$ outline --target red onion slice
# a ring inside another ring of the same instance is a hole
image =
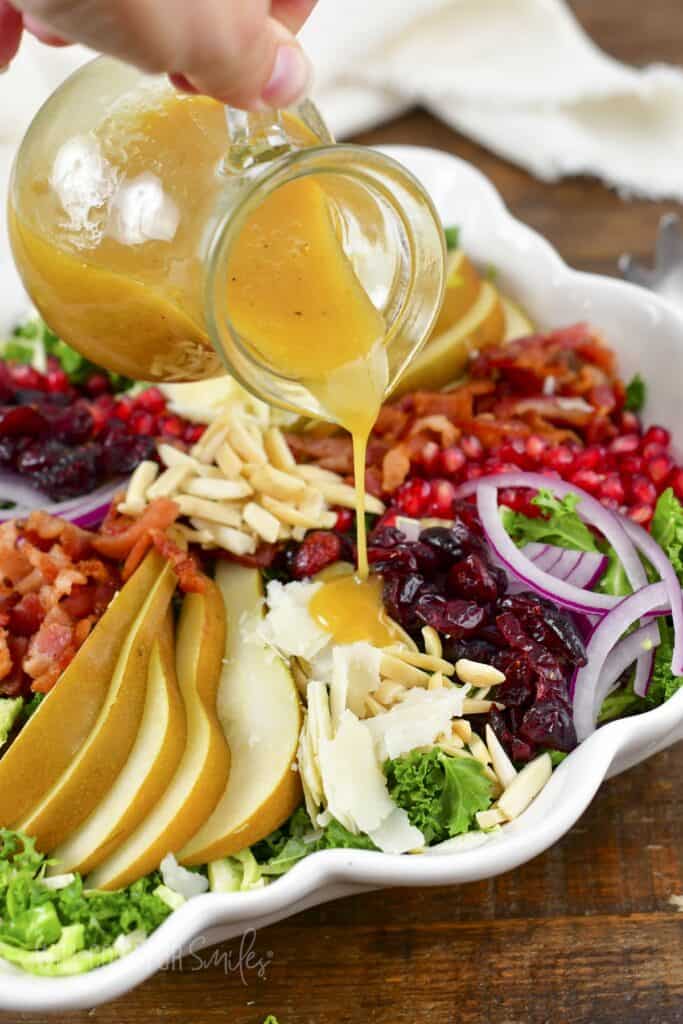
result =
[[[665,584],[661,582],[641,588],[635,593],[621,600],[618,606],[602,618],[596,627],[587,645],[586,651],[587,663],[576,674],[574,693],[574,721],[580,743],[595,731],[598,713],[609,689],[610,677],[604,670],[608,657],[615,646],[615,639],[622,636],[636,621],[666,602],[667,592]]]
[[[632,633],[622,638],[612,650],[605,661],[599,685],[600,690],[605,692],[606,697],[612,692],[623,673],[639,658],[646,654],[654,661],[653,649],[657,647],[661,641],[659,625],[654,621]],[[645,696],[647,692],[637,695]]]
[[[566,580],[574,585],[588,590],[592,589],[605,572],[609,560],[607,556],[597,552],[582,552],[581,557],[574,570]]]
[[[667,555],[653,537],[639,525],[624,519],[623,524],[625,531],[658,573],[667,590],[667,596],[674,627],[674,645],[672,657],[672,673],[676,676],[683,675],[683,596],[677,575]],[[647,693],[646,688],[640,696]]]
[[[600,578],[608,564],[608,557],[598,552],[586,552],[533,542],[527,544],[521,549],[525,556],[535,563],[538,568],[554,576],[581,588],[590,590]]]
[[[39,490],[14,474],[0,474],[0,499],[16,502],[13,508],[0,510],[0,522],[25,518],[34,510],[41,510],[48,514],[66,519],[84,528],[97,526],[104,518],[116,494],[126,485],[121,479],[106,484],[85,496],[60,502],[49,502]]]
[[[518,549],[508,534],[500,517],[496,486],[479,480],[477,491],[477,503],[480,519],[490,545],[510,573],[543,596],[563,606],[579,612],[609,612],[621,603],[621,598],[586,591],[542,571]]]

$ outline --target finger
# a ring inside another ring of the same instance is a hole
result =
[[[0,0],[0,70],[10,63],[16,54],[20,44],[23,26],[21,13],[5,0]]]
[[[297,34],[316,6],[317,0],[273,0],[271,7],[271,15],[288,29],[293,34]]]
[[[69,41],[58,35],[42,22],[30,15],[24,15],[24,27],[28,31],[42,42],[48,45],[56,47],[62,47],[72,45]]]

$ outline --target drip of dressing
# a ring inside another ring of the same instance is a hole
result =
[[[308,609],[310,615],[333,639],[336,644],[350,644],[358,642],[366,642],[378,647],[384,647],[402,639],[401,631],[385,612],[382,600],[382,579],[376,576],[361,580],[351,574],[324,583],[316,592],[309,602]]]

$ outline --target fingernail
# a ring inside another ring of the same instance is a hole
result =
[[[308,90],[312,75],[312,68],[310,62],[305,54],[298,46],[290,44],[282,44],[278,49],[271,77],[261,95],[262,102],[271,107],[285,107],[303,98]]]
[[[194,95],[198,93],[198,91],[185,75],[178,73],[170,73],[168,77],[174,87],[178,90],[182,92]]]

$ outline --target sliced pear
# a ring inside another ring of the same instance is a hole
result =
[[[262,579],[258,571],[222,561],[217,570],[217,582],[222,592],[227,614],[231,624],[218,696],[218,712],[232,753],[232,766],[229,781],[213,814],[179,854],[179,860],[186,865],[197,865],[238,852],[263,838],[283,823],[301,802],[302,794],[299,776],[294,767],[301,723],[301,711],[297,690],[288,666],[263,645],[253,640],[253,626],[264,613]]]
[[[481,288],[482,280],[476,268],[461,248],[448,253],[446,269],[446,285],[443,304],[438,318],[432,333],[432,337],[438,337],[463,318],[475,303]]]
[[[149,664],[144,712],[139,731],[127,762],[107,795],[88,818],[53,854],[54,861],[48,874],[72,872],[89,873],[111,854],[134,830],[158,802],[170,783],[184,751],[186,740],[186,720],[176,676],[173,619],[169,610],[164,624],[152,648]]]
[[[175,590],[177,579],[169,563],[162,561],[163,567],[147,597],[145,604],[127,635],[112,677],[110,687],[94,728],[68,768],[54,783],[31,813],[17,827],[35,838],[39,849],[50,853],[79,827],[107,795],[128,758],[136,738],[143,717],[150,655],[154,640],[162,626]]]
[[[393,392],[393,397],[418,389],[437,390],[454,381],[462,373],[471,350],[501,343],[504,335],[505,319],[501,299],[495,287],[489,282],[482,282],[477,300],[466,315],[442,335],[433,337],[410,365],[402,376]]]
[[[501,299],[505,316],[504,341],[505,342],[528,336],[534,333],[534,326],[520,306],[503,295]]]
[[[59,680],[0,761],[0,827],[10,827],[30,814],[47,792],[69,767],[94,728],[107,696],[123,643],[166,564],[156,552],[152,552],[113,600]]]
[[[187,720],[187,740],[184,752],[169,786],[156,806],[138,827],[88,878],[88,886],[103,889],[117,889],[129,884],[158,867],[165,855],[180,850],[211,815],[223,793],[230,773],[230,753],[216,711],[216,699],[225,647],[226,633],[225,609],[221,593],[213,582],[209,582],[204,593],[187,595],[183,602],[176,642],[176,669]]]

